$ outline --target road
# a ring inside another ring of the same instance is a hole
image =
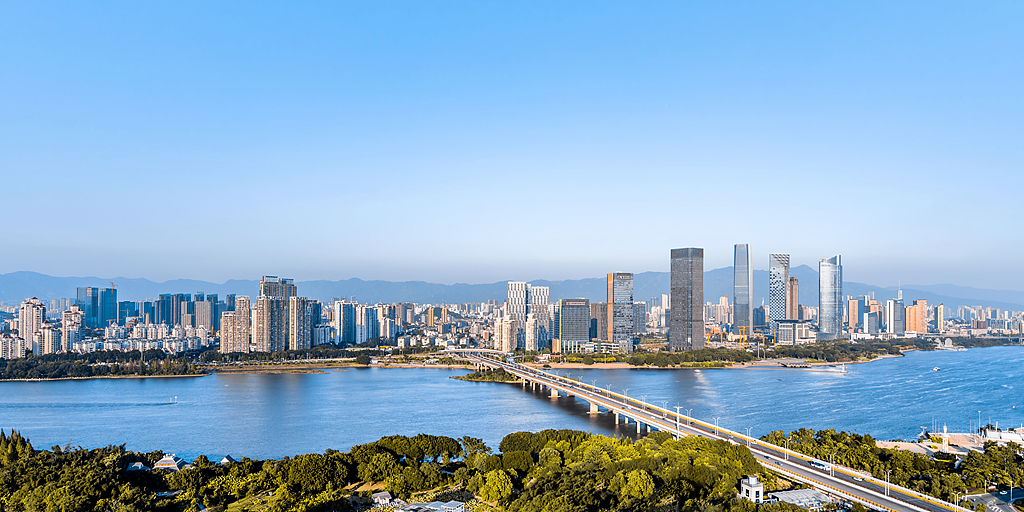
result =
[[[1006,512],[1017,512],[1011,504],[1011,495],[1009,491],[994,491],[996,492],[978,495],[967,496],[966,499],[976,504],[984,503],[989,511]],[[1018,488],[1013,491],[1012,495],[1012,499],[1018,501],[1024,498],[1024,490]]]
[[[487,350],[456,349],[476,363],[502,369],[525,380],[543,385],[553,390],[577,397],[590,403],[593,411],[600,407],[663,431],[680,435],[694,435],[746,445],[762,464],[781,474],[812,485],[837,496],[860,502],[868,507],[901,512],[966,512],[967,510],[944,501],[861,474],[851,469],[816,460],[802,454],[665,409],[634,399],[618,393],[518,364],[492,358],[487,356],[502,354]]]

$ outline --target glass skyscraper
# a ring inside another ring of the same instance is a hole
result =
[[[703,248],[683,248],[671,250],[670,282],[671,304],[668,343],[670,350],[685,351],[705,348],[706,344],[703,316],[704,300],[703,275]]]
[[[633,281],[633,274],[616,272],[607,275],[608,325],[608,341],[617,346],[619,351],[625,353],[633,353],[634,329]]]
[[[769,309],[768,313],[769,327],[774,333],[778,328],[778,321],[787,319],[787,299],[789,282],[790,254],[770,254],[769,271]]]
[[[840,254],[830,258],[819,260],[819,338],[828,340],[835,339],[842,333],[843,317],[842,268]]]
[[[737,334],[750,335],[752,331],[752,311],[751,307],[752,289],[752,269],[749,248],[748,244],[735,244],[734,249],[734,288],[733,301],[734,305],[733,316],[733,332]]]

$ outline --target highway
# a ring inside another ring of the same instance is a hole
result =
[[[639,424],[645,424],[658,430],[680,435],[694,435],[746,445],[762,465],[790,478],[810,485],[830,494],[861,503],[869,508],[899,512],[930,512],[967,511],[967,509],[915,491],[890,484],[867,475],[795,452],[682,414],[649,404],[616,392],[500,359],[495,359],[491,356],[505,357],[505,353],[483,349],[450,349],[465,356],[474,363],[494,368],[501,368],[525,381],[544,386],[557,393],[563,393],[588,402],[595,413],[602,408],[630,419]]]

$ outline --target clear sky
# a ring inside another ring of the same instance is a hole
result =
[[[0,273],[26,269],[50,274],[203,279],[214,281],[274,274],[303,280],[350,278],[463,282],[594,277],[610,271],[666,271],[671,247],[705,247],[707,269],[731,265],[733,243],[750,243],[756,269],[767,267],[768,252],[788,252],[796,265],[842,253],[846,279],[881,285],[946,283],[1023,290],[1021,216],[1024,152],[1024,2],[982,2],[314,2],[5,2],[0,5],[0,202]]]

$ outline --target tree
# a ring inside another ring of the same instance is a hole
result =
[[[361,365],[368,365],[371,363],[371,359],[369,355],[365,354],[359,354],[361,355],[357,356],[355,360],[356,364]]]
[[[494,502],[506,498],[512,494],[513,486],[511,479],[505,471],[499,469],[489,472],[484,475],[485,483],[480,489],[480,495],[483,500],[487,502]]]
[[[649,497],[654,493],[655,487],[654,481],[648,472],[639,468],[626,474],[626,483],[623,487],[622,492],[623,496],[641,499]]]

